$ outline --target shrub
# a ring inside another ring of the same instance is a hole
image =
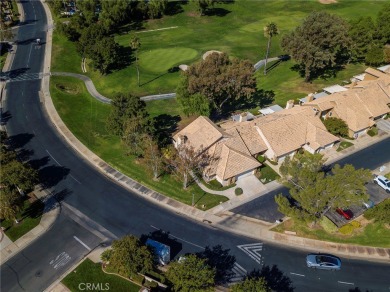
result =
[[[339,232],[345,235],[351,234],[353,232],[354,228],[351,224],[347,224],[345,225],[340,228],[339,227]]]
[[[375,127],[371,128],[371,129],[367,131],[367,134],[372,137],[378,134],[378,129]]]
[[[349,223],[356,229],[361,227],[361,223],[357,221],[353,221]]]
[[[337,232],[338,228],[337,227],[331,220],[324,216],[324,217],[321,218],[320,223],[320,224],[326,232],[330,233],[334,233]]]
[[[258,155],[257,158],[257,160],[261,163],[265,162],[266,158],[264,156],[260,155]]]
[[[139,283],[141,285],[143,285],[144,281],[144,276],[137,274],[135,276],[134,274],[131,278],[134,282]]]
[[[238,196],[243,194],[243,192],[242,188],[236,188],[235,191],[235,195],[237,195]]]
[[[368,220],[374,219],[378,222],[389,224],[390,224],[390,215],[389,217],[390,211],[390,199],[386,199],[386,200],[379,204],[365,211],[364,216],[365,218],[370,219]]]

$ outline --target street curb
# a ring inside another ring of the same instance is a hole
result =
[[[56,129],[69,144],[78,153],[88,162],[104,175],[125,188],[176,213],[189,217],[198,221],[208,221],[212,224],[222,229],[249,237],[271,242],[296,248],[313,249],[329,251],[348,256],[369,259],[374,259],[384,260],[385,257],[389,258],[390,254],[390,249],[386,249],[351,245],[345,245],[334,243],[315,240],[278,233],[256,227],[246,232],[249,221],[245,221],[244,230],[236,230],[232,228],[228,228],[220,223],[221,219],[217,220],[219,223],[213,223],[209,218],[215,219],[217,217],[207,213],[171,199],[142,185],[121,173],[110,166],[79,141],[70,131],[63,122],[57,112],[52,101],[49,90],[50,78],[49,74],[44,74],[41,91],[42,89],[44,100],[44,106],[51,121]],[[47,41],[45,58],[44,73],[50,73],[50,66],[52,39],[52,30],[47,31]],[[49,27],[52,27],[52,21],[51,13],[44,0],[41,0],[47,15]],[[356,252],[362,253],[366,252],[369,254],[356,254]]]

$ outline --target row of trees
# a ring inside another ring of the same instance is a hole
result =
[[[283,50],[290,54],[295,61],[299,64],[298,68],[307,82],[319,76],[328,76],[334,74],[334,70],[351,61],[364,61],[370,65],[378,65],[384,62],[390,62],[390,4],[385,4],[379,13],[375,22],[371,17],[363,17],[353,20],[349,23],[340,17],[323,11],[313,12],[306,17],[300,26],[296,28],[290,33],[283,36],[281,43]]]
[[[297,154],[292,158],[287,157],[280,168],[281,180],[286,187],[288,187],[291,198],[286,197],[281,194],[275,197],[280,212],[299,221],[302,221],[313,225],[320,220],[329,209],[346,208],[355,204],[360,204],[368,199],[366,191],[365,184],[372,178],[371,171],[364,169],[356,169],[351,165],[346,165],[342,167],[336,164],[332,169],[332,175],[327,175],[323,169],[324,162],[323,155],[305,152],[302,154]]]
[[[221,281],[221,271],[223,269],[222,275],[226,274],[226,267],[221,266],[220,261],[207,256],[214,251],[207,247],[205,253],[187,255],[180,261],[175,261],[170,263],[165,275],[173,291],[214,291],[215,285]],[[120,239],[114,241],[111,248],[102,253],[101,258],[107,269],[120,275],[129,278],[135,278],[138,273],[144,274],[149,272],[156,271],[157,262],[154,256],[154,251],[149,247],[144,245],[136,236],[128,235]],[[231,291],[236,292],[247,291],[266,292],[271,291],[264,277],[256,276],[248,276],[243,282],[233,285]],[[223,260],[226,264],[228,258],[232,268],[235,261],[234,257],[228,255],[230,254],[220,253],[224,256]]]
[[[126,147],[128,154],[134,156],[145,164],[146,166],[153,174],[155,180],[164,172],[177,176],[183,183],[183,189],[187,188],[191,179],[191,173],[200,171],[212,161],[212,157],[204,153],[202,149],[196,150],[182,142],[176,150],[171,143],[159,138],[161,134],[154,122],[150,117],[147,111],[145,102],[134,96],[119,94],[113,98],[111,103],[112,109],[106,123],[108,131],[120,137]]]
[[[1,171],[0,175],[1,179],[0,192],[0,218],[3,219],[15,220],[17,222],[16,216],[22,205],[22,199],[21,195],[25,191],[31,190],[38,181],[38,173],[26,163],[19,161],[16,152],[12,150],[8,142],[9,142],[5,131],[0,131],[0,159]]]

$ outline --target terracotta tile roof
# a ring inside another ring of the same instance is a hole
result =
[[[276,156],[281,156],[298,149],[309,142],[312,149],[316,150],[320,147],[330,144],[338,140],[338,138],[327,132],[325,127],[313,110],[309,107],[298,107],[300,106],[289,109],[267,116],[258,118],[254,121],[260,134],[269,146],[275,153]]]
[[[390,102],[390,79],[376,79],[378,80],[366,81],[364,88],[357,88],[351,89],[345,92],[336,93],[305,104],[304,106],[316,106],[322,111],[328,110],[332,109],[333,116],[343,119],[347,124],[350,129],[356,132],[365,129],[374,125],[373,119],[390,112],[388,105]]]
[[[193,146],[195,150],[202,149],[200,148],[206,149],[208,148],[226,135],[223,130],[217,126],[208,118],[203,116],[199,116],[199,117],[186,127],[182,130],[174,135],[174,140],[177,141],[182,136],[187,137],[189,144]]]

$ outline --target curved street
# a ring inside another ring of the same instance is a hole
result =
[[[200,223],[175,213],[159,205],[154,204],[136,194],[129,192],[97,171],[94,167],[81,157],[60,137],[44,111],[40,97],[41,79],[7,83],[7,93],[3,111],[7,114],[7,131],[14,141],[29,152],[32,163],[38,167],[41,179],[45,182],[47,189],[61,204],[61,212],[51,229],[23,250],[1,265],[1,291],[43,291],[57,279],[99,244],[130,233],[139,236],[162,231],[175,241],[173,252],[175,256],[186,253],[203,251],[206,246],[213,247],[220,245],[236,258],[237,278],[247,272],[264,268],[268,278],[275,282],[278,291],[347,291],[355,289],[354,291],[388,291],[390,268],[389,264],[342,258],[343,264],[341,271],[335,272],[312,270],[306,267],[305,259],[306,251],[280,246],[217,229],[205,223]],[[45,41],[47,22],[42,4],[38,1],[22,1],[26,19],[26,25],[21,25],[18,31],[18,48],[11,68],[11,72],[27,72],[33,74],[42,73],[46,45]],[[37,46],[33,41],[37,38],[42,39],[42,45]]]

